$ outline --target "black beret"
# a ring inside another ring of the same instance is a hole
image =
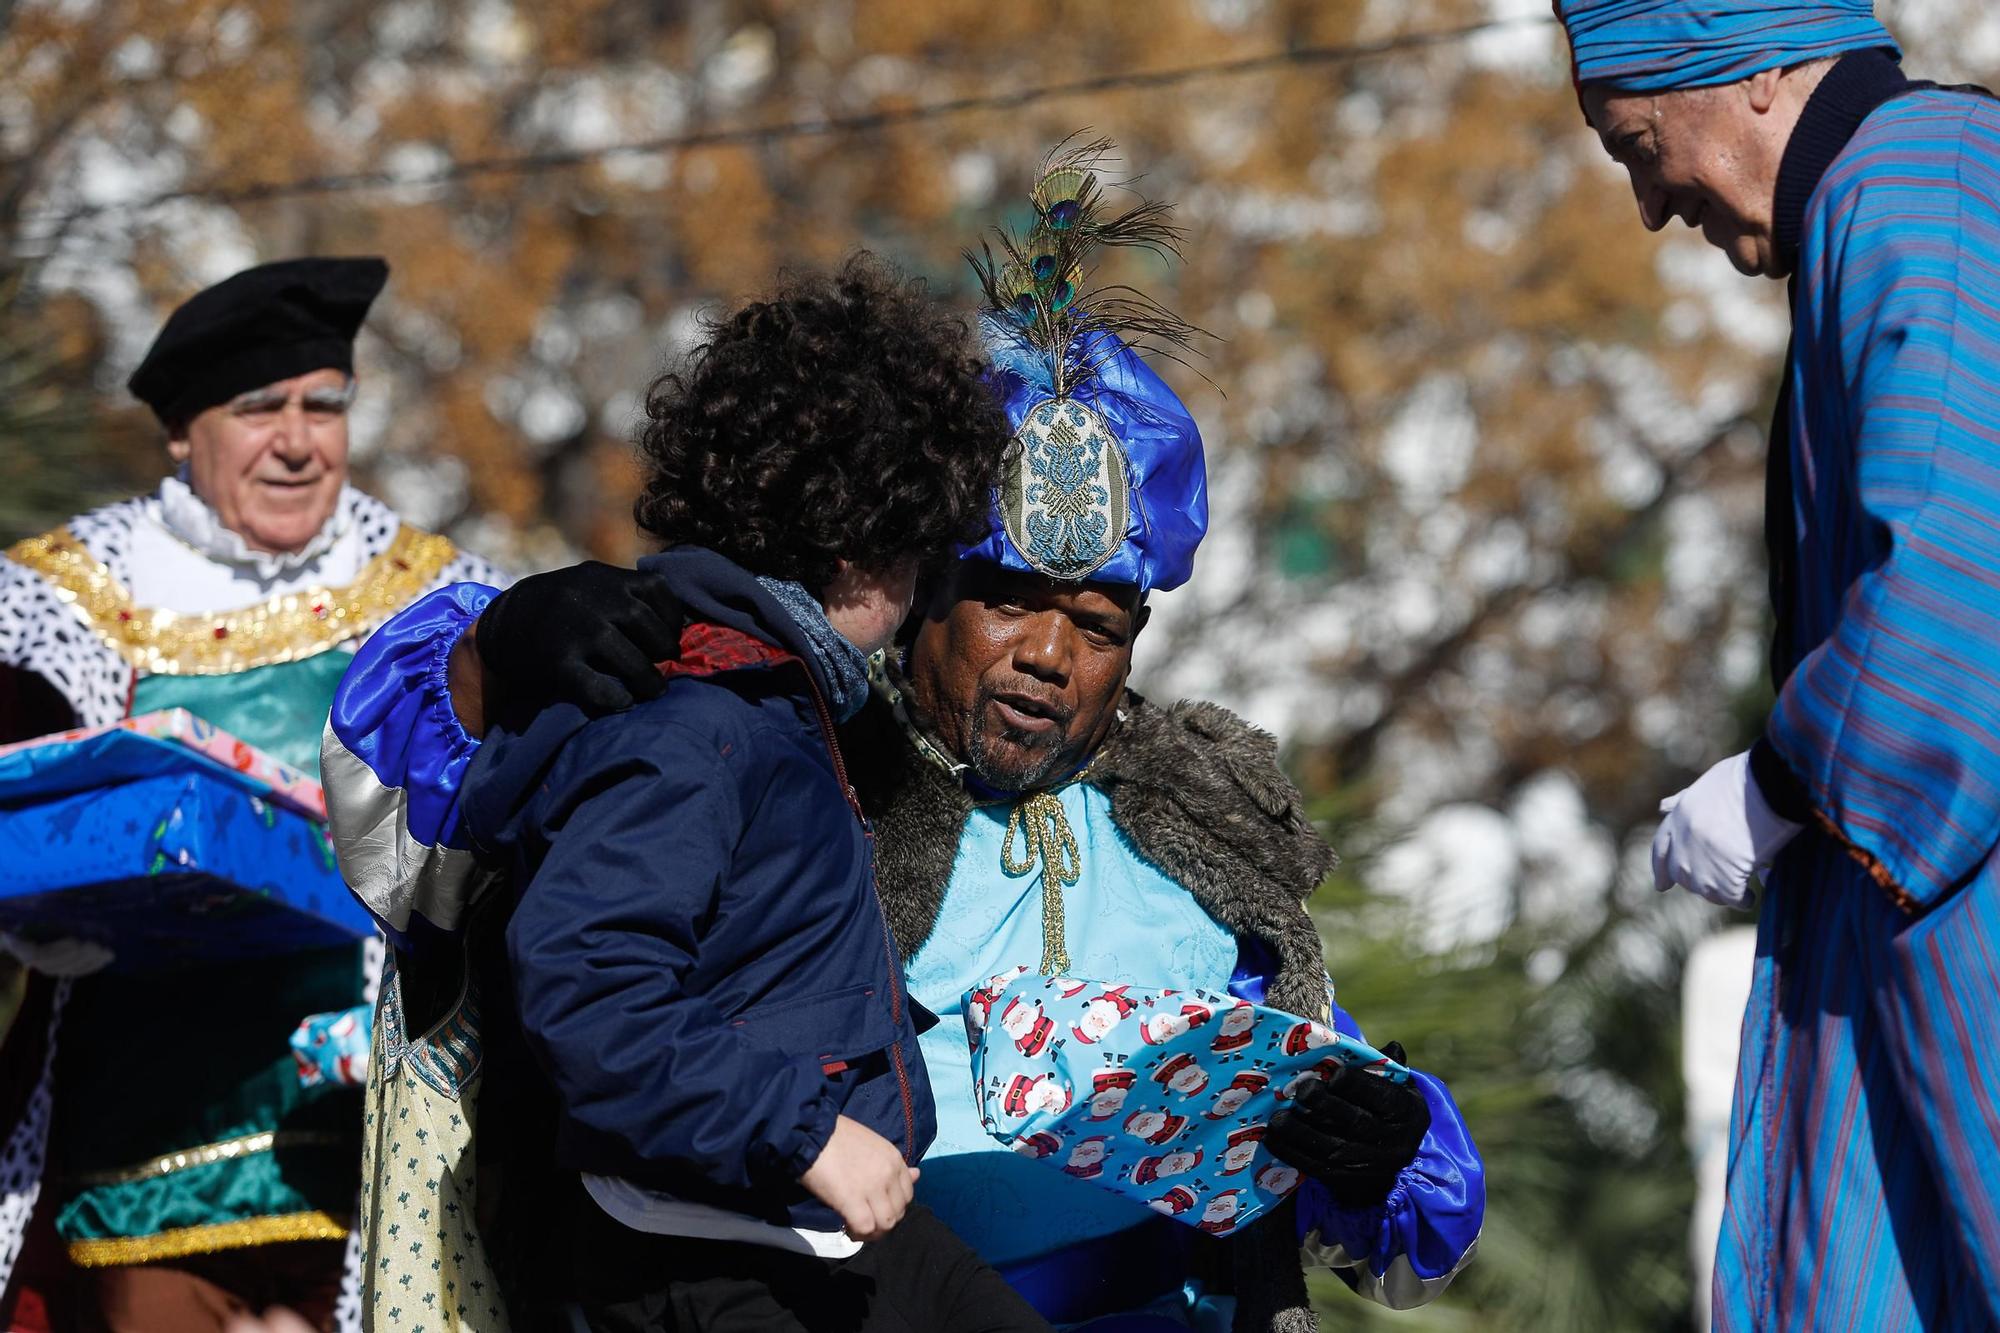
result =
[[[274,262],[244,270],[190,297],[170,315],[145,357],[128,381],[128,388],[169,428],[251,389],[322,369],[352,370],[352,342],[372,302],[386,283],[389,266],[379,257],[358,258],[307,258]]]

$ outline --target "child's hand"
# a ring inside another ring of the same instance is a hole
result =
[[[911,1200],[919,1170],[906,1165],[897,1149],[888,1140],[856,1121],[841,1115],[816,1161],[801,1177],[801,1185],[840,1216],[847,1234],[856,1241],[866,1242],[881,1239],[900,1221]]]

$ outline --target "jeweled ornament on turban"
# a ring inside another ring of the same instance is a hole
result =
[[[1138,355],[1141,349],[1178,360],[1201,333],[1128,285],[1089,286],[1102,247],[1134,247],[1177,258],[1183,233],[1169,221],[1168,205],[1143,199],[1115,216],[1106,203],[1099,168],[1112,149],[1108,140],[1058,145],[1046,159],[1031,196],[1037,220],[1025,237],[996,228],[996,242],[969,256],[988,301],[980,322],[996,388],[1014,426],[1017,447],[996,499],[991,531],[960,554],[1068,581],[1093,580],[1169,590],[1186,580],[1208,519],[1200,433],[1186,407]]]

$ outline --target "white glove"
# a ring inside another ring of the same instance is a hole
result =
[[[109,965],[115,956],[102,944],[75,938],[64,938],[47,941],[32,941],[0,931],[0,949],[27,967],[49,976],[75,978],[90,975]]]
[[[1651,846],[1655,887],[1663,892],[1677,884],[1720,906],[1749,907],[1753,897],[1749,882],[1753,872],[1768,869],[1776,855],[1804,827],[1773,812],[1751,773],[1748,751],[1721,761],[1681,792],[1662,801],[1659,809],[1665,818]]]

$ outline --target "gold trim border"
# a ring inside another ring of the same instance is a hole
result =
[[[403,524],[387,549],[366,564],[353,582],[343,587],[309,586],[233,612],[197,615],[134,606],[129,592],[66,526],[17,543],[4,554],[44,578],[100,639],[137,671],[169,675],[222,675],[307,658],[367,633],[419,595],[457,554],[451,540]]]
[[[160,1155],[138,1165],[78,1175],[70,1179],[78,1187],[91,1188],[131,1183],[166,1177],[186,1170],[290,1147],[341,1147],[345,1141],[338,1134],[310,1131],[263,1131]]]
[[[117,1237],[69,1241],[67,1249],[71,1263],[87,1268],[129,1265],[273,1243],[307,1240],[344,1240],[350,1232],[346,1223],[322,1211],[317,1210],[173,1229],[145,1237]]]

